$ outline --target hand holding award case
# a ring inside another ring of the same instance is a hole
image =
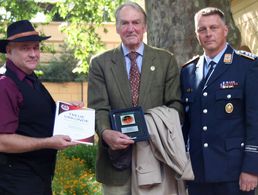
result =
[[[131,108],[114,110],[110,111],[110,116],[112,129],[115,130],[119,131],[127,135],[132,139],[137,142],[138,141],[144,141],[149,139],[149,135],[143,112],[141,107],[133,107]]]

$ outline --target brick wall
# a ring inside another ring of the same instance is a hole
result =
[[[74,101],[83,101],[86,107],[87,103],[87,82],[67,82],[61,83],[43,82],[44,85],[48,90],[56,102],[57,101],[69,101],[67,102]]]

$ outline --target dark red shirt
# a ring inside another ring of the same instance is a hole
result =
[[[19,116],[20,106],[22,105],[23,101],[23,97],[19,90],[18,89],[14,81],[8,77],[1,75],[0,78],[0,134],[2,134],[9,133],[7,134],[15,133],[19,123]],[[29,80],[25,78],[26,74],[16,66],[9,60],[8,59],[6,63],[6,67],[7,67],[17,75],[18,79],[22,80],[26,79],[26,80],[31,86],[32,84]]]

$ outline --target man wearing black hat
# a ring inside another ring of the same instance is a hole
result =
[[[6,54],[6,70],[4,74],[0,75],[0,165],[0,195],[11,194],[18,195],[47,195],[52,194],[51,189],[51,179],[53,175],[56,155],[56,150],[65,148],[77,144],[71,141],[69,137],[64,135],[52,136],[55,108],[55,103],[48,92],[38,80],[34,72],[40,58],[40,42],[49,38],[40,36],[35,30],[30,22],[26,20],[22,20],[13,23],[7,28],[7,40],[0,40],[0,52]]]

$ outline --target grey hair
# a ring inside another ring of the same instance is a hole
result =
[[[200,10],[195,14],[194,18],[195,26],[196,26],[198,18],[202,16],[218,15],[225,24],[226,24],[224,12],[221,10],[215,7],[207,7],[205,8],[204,8]]]
[[[117,28],[119,24],[120,26],[120,20],[119,16],[121,9],[127,6],[129,6],[140,12],[144,15],[144,24],[148,23],[147,22],[147,16],[143,8],[138,4],[135,2],[129,1],[125,3],[120,5],[116,10],[115,12],[116,26]]]

